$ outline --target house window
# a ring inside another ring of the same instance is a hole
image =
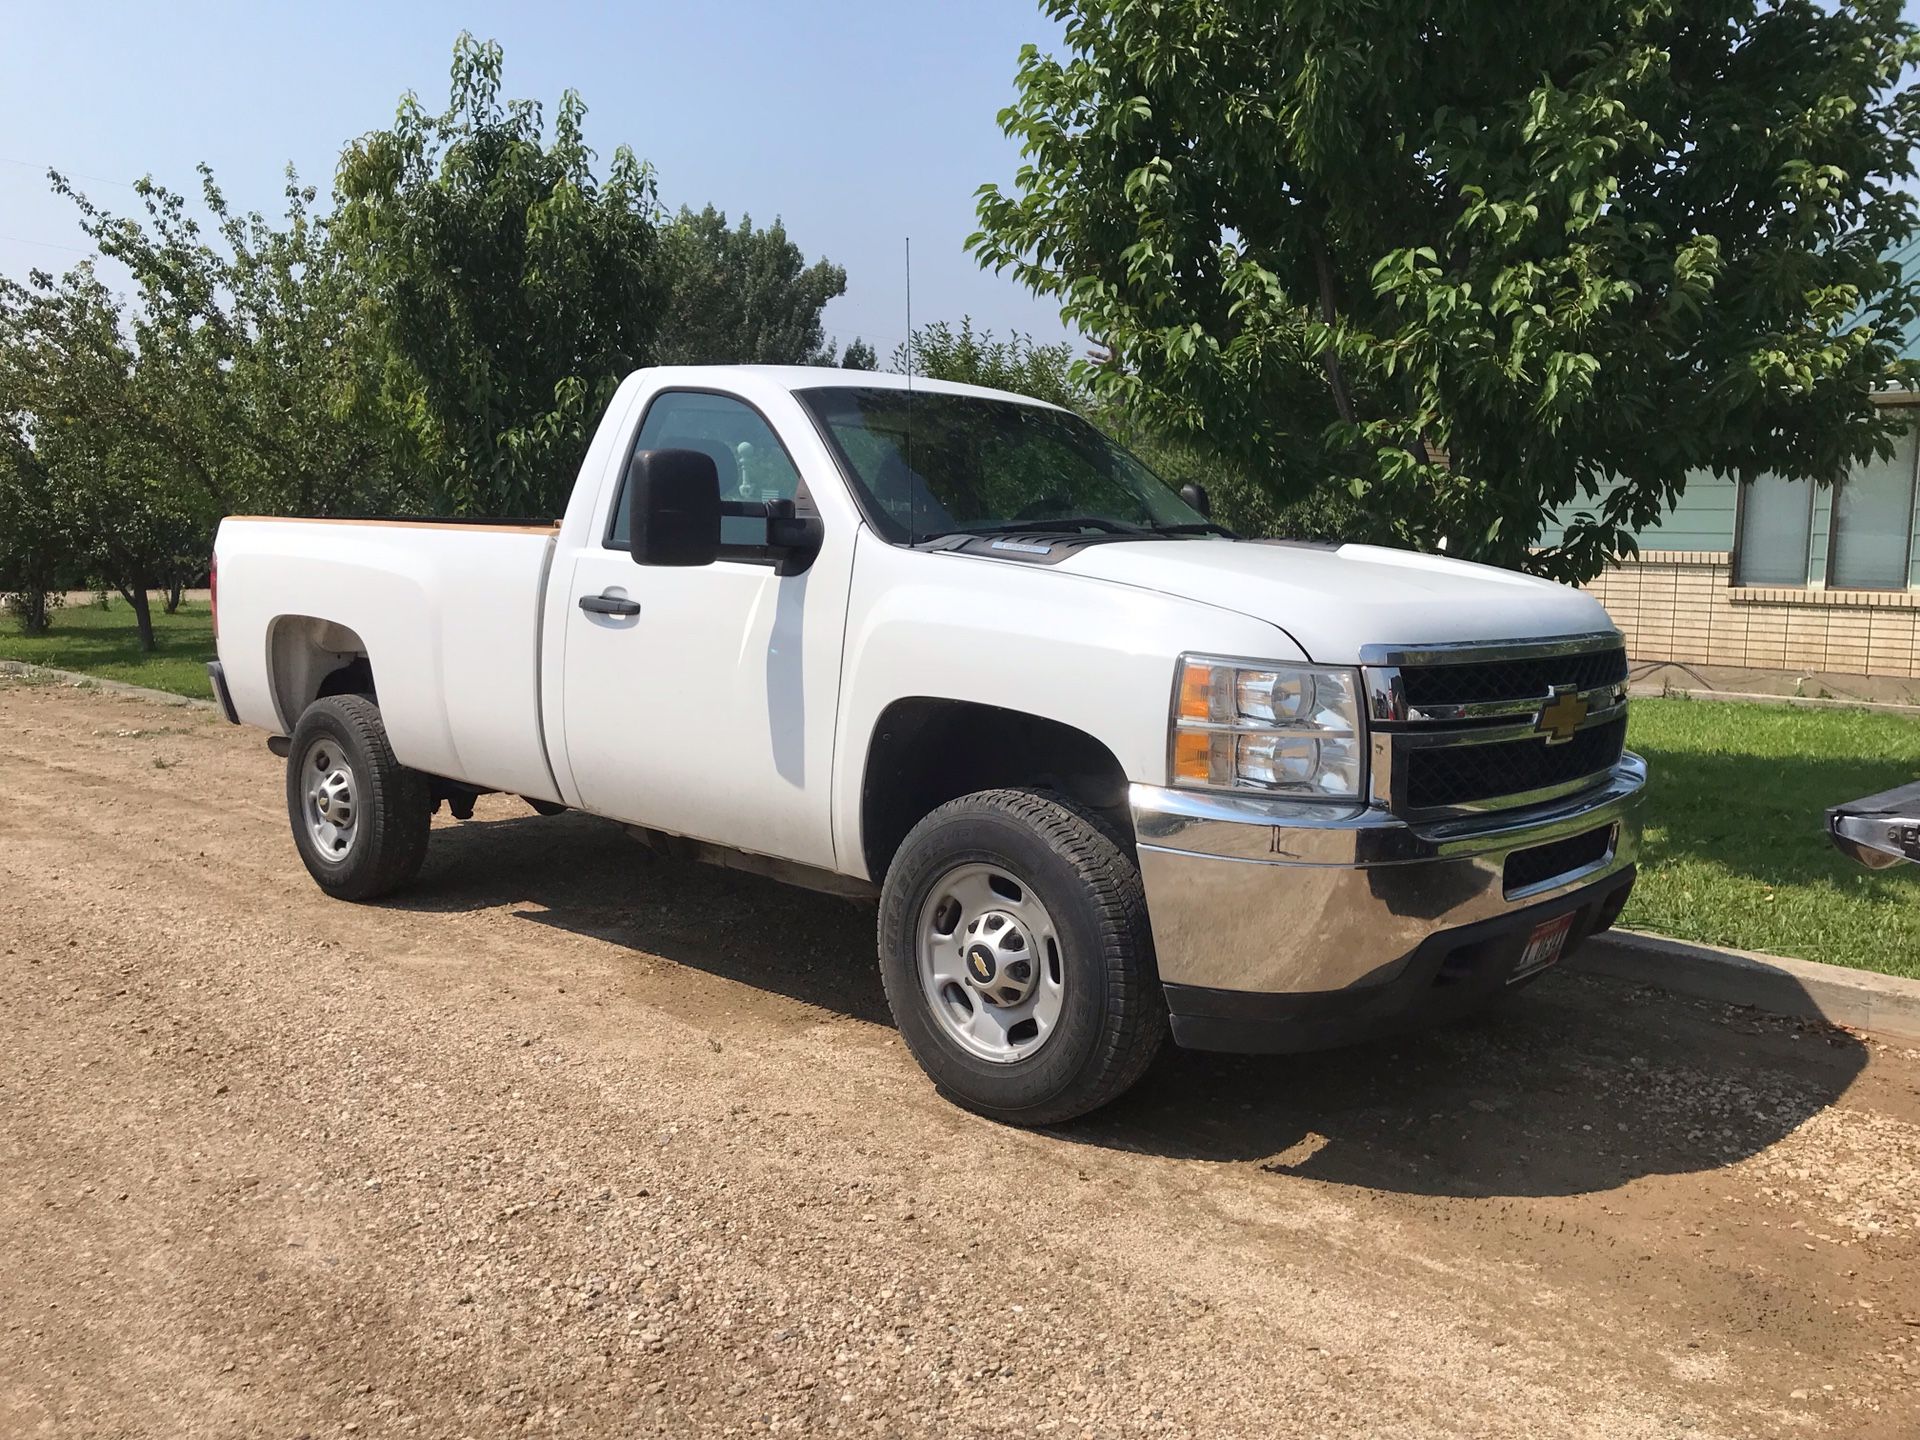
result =
[[[1735,584],[1750,586],[1806,586],[1809,576],[1809,547],[1813,498],[1811,482],[1764,474],[1748,480],[1741,488]]]
[[[1844,589],[1907,589],[1909,582],[1909,561],[1915,488],[1916,449],[1920,444],[1920,432],[1909,425],[1898,442],[1892,459],[1875,457],[1854,466],[1836,486],[1833,498],[1831,552],[1828,579],[1830,587]]]

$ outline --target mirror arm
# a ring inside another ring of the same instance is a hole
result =
[[[824,542],[824,524],[817,515],[799,513],[792,499],[778,499],[767,502],[722,500],[719,509],[723,517],[765,520],[767,527],[766,545],[721,546],[721,554],[776,559],[776,574],[783,576],[800,573],[809,566]]]
[[[791,551],[816,552],[824,538],[824,527],[818,515],[801,515],[792,499],[771,501],[766,507],[768,519],[768,542],[770,546]]]
[[[722,501],[720,507],[721,516],[765,520],[767,524],[767,548],[792,552],[810,552],[817,549],[824,539],[824,528],[818,516],[800,514],[791,499],[778,499],[768,502]]]

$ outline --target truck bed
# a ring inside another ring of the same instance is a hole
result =
[[[240,720],[285,734],[328,674],[365,650],[381,656],[376,693],[397,759],[429,773],[550,801],[561,798],[546,754],[540,700],[542,597],[557,537],[557,525],[501,521],[299,519],[232,516],[222,522],[215,548],[220,583],[219,652]]]

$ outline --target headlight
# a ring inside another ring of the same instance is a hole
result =
[[[1364,795],[1365,749],[1358,700],[1358,675],[1351,669],[1297,665],[1263,665],[1201,657],[1181,657],[1173,720],[1172,782],[1177,785],[1252,790],[1319,798],[1358,800]]]

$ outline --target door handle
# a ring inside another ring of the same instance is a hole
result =
[[[639,602],[626,598],[602,594],[598,595],[582,595],[578,601],[579,607],[586,612],[611,616],[630,617],[640,615],[642,607]]]

